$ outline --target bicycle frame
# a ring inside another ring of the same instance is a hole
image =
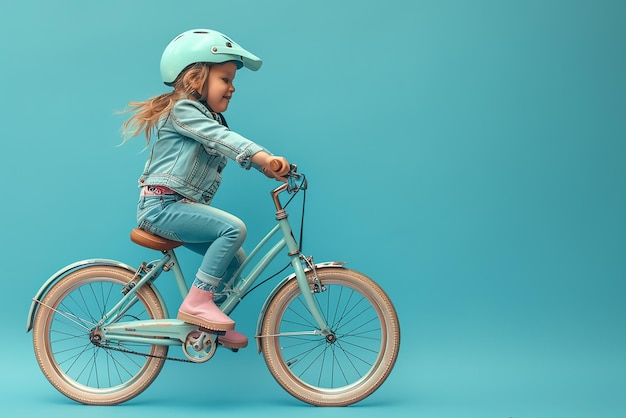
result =
[[[166,305],[158,293],[168,319],[133,321],[120,321],[126,311],[138,300],[135,292],[143,286],[149,285],[164,271],[171,271],[182,297],[186,296],[188,287],[174,250],[164,250],[162,259],[143,266],[136,273],[136,278],[125,288],[126,292],[119,302],[104,315],[94,327],[101,330],[98,336],[102,342],[129,342],[153,345],[178,345],[185,341],[188,334],[198,330],[197,326],[175,319],[169,319]],[[285,183],[271,192],[277,210],[276,215],[277,223],[257,244],[233,275],[235,279],[232,288],[228,289],[226,300],[219,306],[227,315],[234,310],[242,298],[277,255],[287,248],[291,266],[294,272],[289,278],[295,276],[308,308],[320,330],[301,332],[305,334],[318,333],[322,335],[329,335],[330,331],[314,300],[309,282],[306,277],[299,248],[293,235],[288,216],[279,199],[279,194],[285,191],[291,191],[289,183]],[[32,319],[43,296],[51,286],[65,274],[78,266],[91,263],[87,260],[67,267],[48,280],[40,290],[34,300],[27,326],[28,331],[32,326]],[[280,231],[283,235],[272,247],[267,250],[251,268],[249,273],[244,277],[243,272],[257,256],[260,252]],[[94,263],[116,263],[123,267],[129,268],[123,264],[106,260],[90,260]]]
[[[216,303],[229,315],[247,294],[278,274],[259,280],[280,253],[287,254],[290,268],[283,280],[279,279],[267,296],[258,316],[255,338],[258,351],[262,353],[269,371],[284,390],[304,402],[318,406],[341,406],[353,404],[372,394],[387,378],[397,358],[400,340],[399,321],[391,300],[371,278],[355,270],[345,268],[343,262],[314,263],[312,257],[305,257],[296,241],[285,209],[298,191],[306,189],[306,179],[291,166],[286,182],[270,192],[276,207],[276,223],[241,262],[236,271],[230,274],[215,291]],[[83,260],[64,267],[47,280],[33,298],[27,322],[27,331],[33,330],[33,345],[38,364],[48,380],[59,392],[78,402],[93,405],[114,405],[130,400],[145,390],[154,380],[167,360],[201,363],[211,359],[220,345],[235,352],[248,344],[233,343],[227,333],[216,332],[172,318],[155,282],[162,272],[171,272],[182,298],[188,295],[188,287],[174,250],[183,243],[166,241],[133,229],[131,239],[138,244],[161,252],[161,257],[136,268],[114,260],[98,259]],[[169,346],[179,345],[185,358],[167,356]],[[285,191],[293,193],[282,206],[279,195]]]

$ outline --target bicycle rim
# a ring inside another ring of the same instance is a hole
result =
[[[68,397],[80,403],[99,405],[113,405],[129,400],[145,390],[156,377],[162,368],[167,347],[117,342],[113,345],[96,345],[90,341],[90,332],[106,312],[122,297],[121,290],[133,277],[133,273],[118,267],[100,266],[89,266],[73,272],[54,285],[46,295],[38,309],[33,328],[33,342],[37,360],[45,376],[54,387]],[[120,320],[160,319],[166,317],[156,294],[147,285],[136,291],[137,300],[124,314]],[[127,351],[139,352],[144,355],[131,354]]]
[[[397,315],[389,298],[372,280],[357,272],[341,268],[317,269],[317,275],[326,288],[323,292],[315,293],[314,297],[319,309],[333,333],[333,337],[329,338],[317,334],[305,333],[317,329],[295,279],[288,282],[276,295],[270,303],[262,325],[262,348],[269,370],[280,385],[299,400],[318,406],[344,406],[360,401],[375,391],[386,380],[394,365],[399,351],[400,333]]]

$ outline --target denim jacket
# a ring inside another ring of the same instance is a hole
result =
[[[237,162],[240,166],[249,169],[251,165],[251,156],[264,149],[260,146],[220,124],[209,110],[202,103],[189,99],[182,99],[175,103],[171,111],[157,125],[157,137],[152,146],[151,152],[138,185],[157,185],[166,186],[192,201],[206,203],[211,201],[221,182],[222,172],[229,158]]]

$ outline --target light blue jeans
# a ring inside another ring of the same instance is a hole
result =
[[[140,196],[137,215],[139,228],[168,239],[184,242],[184,246],[199,254],[203,254],[203,259],[196,275],[195,286],[205,289],[218,286],[227,273],[232,273],[239,263],[237,256],[246,237],[246,227],[240,219],[229,213],[205,204],[192,202],[177,194],[161,195]]]

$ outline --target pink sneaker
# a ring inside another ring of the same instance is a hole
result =
[[[214,331],[227,331],[234,330],[235,322],[220,310],[215,304],[213,300],[213,292],[202,290],[194,286],[192,286],[187,296],[180,307],[178,312],[177,319]]]
[[[223,335],[218,336],[217,342],[227,348],[235,350],[237,349],[244,348],[248,345],[248,341],[247,337],[243,334],[235,330],[229,330]]]

